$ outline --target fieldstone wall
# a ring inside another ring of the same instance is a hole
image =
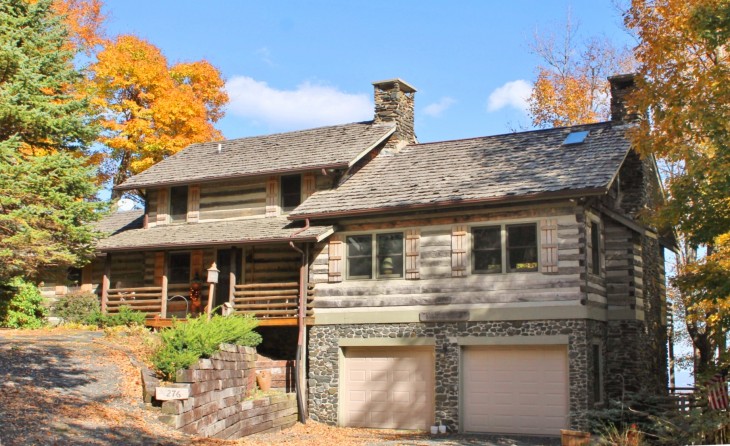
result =
[[[162,421],[184,432],[199,436],[226,439],[235,439],[256,433],[275,432],[294,425],[298,416],[295,394],[281,394],[253,400],[245,400],[255,388],[255,363],[257,355],[255,348],[225,344],[221,344],[221,350],[208,359],[200,359],[196,365],[188,369],[178,371],[174,387],[186,388],[189,392],[189,399],[165,401],[162,404],[162,412],[166,414],[160,417]]]
[[[459,430],[459,362],[460,348],[456,341],[456,337],[514,337],[568,335],[569,382],[569,406],[570,428],[583,430],[586,426],[586,413],[590,404],[589,359],[590,345],[594,338],[603,336],[605,332],[605,323],[586,320],[539,320],[532,321],[474,322],[456,322],[354,325],[331,325],[313,326],[310,331],[309,342],[309,399],[310,417],[315,420],[333,425],[337,423],[339,382],[340,376],[338,338],[431,338],[435,340],[435,419],[441,421],[452,432]]]

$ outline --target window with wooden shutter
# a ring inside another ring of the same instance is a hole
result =
[[[452,277],[465,277],[467,268],[467,225],[457,225],[452,227],[452,235],[451,239],[452,243],[451,249],[452,261]]]
[[[279,178],[275,176],[271,176],[267,181],[266,192],[266,216],[274,216],[279,215]]]
[[[188,197],[188,201],[187,222],[199,222],[200,193],[200,185],[193,185],[189,187]]]
[[[157,224],[166,224],[168,221],[168,189],[159,189],[157,192],[157,219],[156,217]]]
[[[328,282],[342,282],[342,272],[344,244],[343,241],[342,236],[336,234],[331,236],[329,241],[328,264]]]
[[[163,276],[165,272],[165,252],[155,252],[154,273],[154,286],[161,286],[163,281]]]
[[[558,248],[557,225],[557,219],[544,219],[541,223],[541,262],[540,269],[542,273],[558,273]]]
[[[203,254],[203,250],[192,250],[191,253],[191,279],[194,279],[196,272],[201,280],[205,279],[204,269]]]
[[[420,249],[420,229],[412,229],[406,231],[406,273],[405,278],[411,280],[420,279],[420,257],[419,253]]]
[[[306,200],[309,197],[315,192],[316,188],[316,178],[314,173],[305,173],[302,178],[302,200]]]

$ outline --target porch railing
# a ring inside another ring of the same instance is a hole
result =
[[[107,293],[106,309],[107,313],[117,313],[122,306],[128,306],[133,310],[144,312],[147,317],[154,317],[162,312],[162,287],[155,286],[153,287],[117,288],[110,288]]]
[[[299,287],[298,282],[288,282],[284,283],[269,283],[236,285],[233,294],[232,304],[236,313],[250,313],[261,319],[289,319],[298,317]],[[312,304],[314,292],[314,285],[310,284],[307,289],[305,317],[311,317],[313,313]]]

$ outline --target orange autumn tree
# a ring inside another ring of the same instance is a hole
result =
[[[609,114],[610,86],[607,79],[611,75],[630,72],[633,59],[627,50],[618,49],[607,39],[592,38],[582,44],[578,42],[576,25],[571,22],[569,16],[562,36],[536,34],[531,49],[543,62],[537,69],[538,74],[528,101],[530,117],[534,126],[542,128],[574,125],[595,122],[608,119]]]
[[[99,141],[106,147],[103,173],[116,185],[120,184],[130,176],[138,173],[192,143],[221,139],[223,135],[213,126],[224,114],[223,109],[228,100],[220,72],[207,61],[201,61],[170,66],[161,51],[153,45],[135,36],[124,35],[105,45],[97,55],[97,62],[90,67],[93,102],[100,110],[102,116],[100,123],[104,131]]]
[[[105,18],[102,12],[102,0],[55,0],[52,4],[53,11],[58,15],[63,17],[69,33],[67,43],[74,48],[89,54],[96,48],[105,42],[105,38],[103,30],[103,23]]]

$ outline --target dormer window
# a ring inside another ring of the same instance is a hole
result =
[[[170,192],[170,218],[171,222],[177,223],[186,221],[188,209],[188,186],[178,186],[176,187],[171,187]]]
[[[301,202],[301,195],[302,189],[301,184],[302,182],[301,175],[297,174],[295,175],[286,175],[281,177],[281,204],[284,211],[289,211],[298,206]]]

